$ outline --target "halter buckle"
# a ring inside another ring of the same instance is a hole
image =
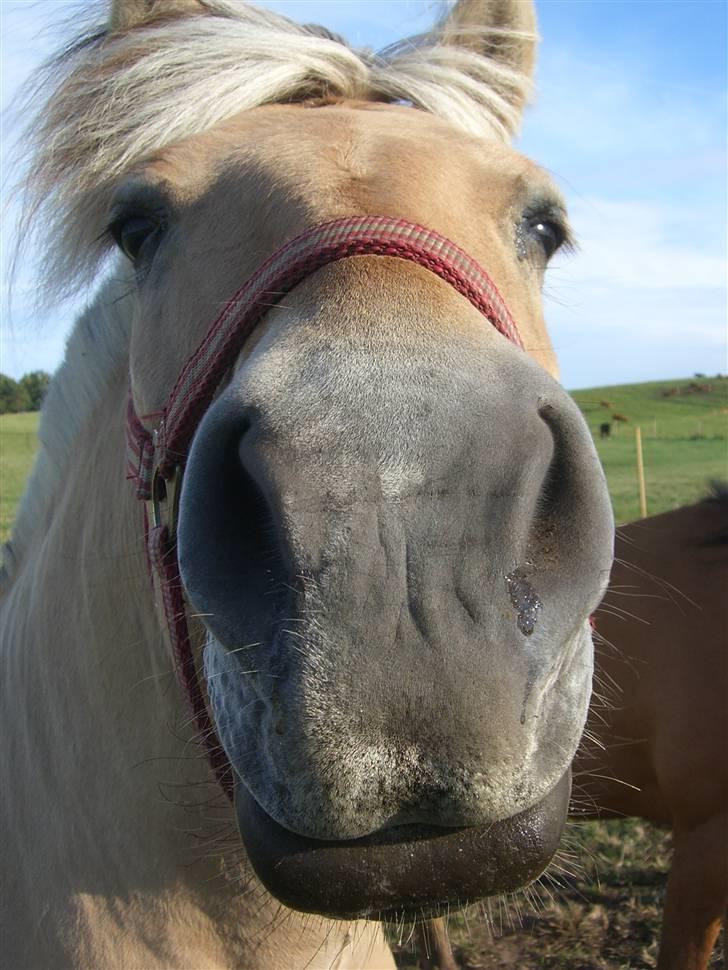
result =
[[[166,527],[170,539],[175,538],[177,525],[180,489],[182,478],[182,467],[178,465],[174,466],[171,475],[167,478],[161,472],[159,465],[155,465],[152,478],[150,508],[151,523],[153,528]]]

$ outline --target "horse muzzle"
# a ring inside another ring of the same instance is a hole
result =
[[[294,909],[339,919],[374,919],[431,918],[483,897],[515,891],[533,881],[547,867],[559,844],[565,822],[571,786],[570,770],[565,773],[554,789],[536,805],[515,816],[483,827],[452,829],[421,825],[397,826],[356,840],[326,841],[302,837],[279,825],[264,811],[241,782],[236,786],[235,805],[241,836],[253,868],[265,886],[281,902]]]
[[[270,308],[255,344],[234,363],[195,432],[182,484],[177,539],[181,577],[191,606],[205,618],[207,683],[217,730],[237,780],[239,826],[254,866],[274,894],[298,908],[344,916],[424,910],[522,886],[542,871],[556,848],[566,812],[569,766],[582,731],[589,700],[593,656],[588,620],[607,583],[613,535],[609,497],[588,430],[569,396],[509,336],[507,310],[485,310],[423,266],[405,266],[385,253],[328,265],[297,284],[282,307]],[[194,357],[179,382],[180,418],[167,429],[164,454],[171,455],[192,411],[201,407]]]

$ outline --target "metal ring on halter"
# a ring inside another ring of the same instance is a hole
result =
[[[174,466],[171,477],[165,478],[161,473],[159,465],[155,465],[152,478],[150,509],[150,516],[152,527],[156,528],[161,526],[166,527],[169,539],[175,538],[178,516],[179,500],[183,468],[179,465]]]

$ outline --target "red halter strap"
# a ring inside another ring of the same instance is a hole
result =
[[[224,306],[194,353],[188,358],[160,414],[156,429],[150,432],[136,414],[130,393],[127,417],[127,477],[134,483],[137,497],[148,503],[147,545],[154,584],[163,609],[179,677],[185,689],[197,727],[218,780],[229,796],[233,789],[232,771],[214,731],[197,673],[190,637],[177,557],[175,535],[179,483],[195,431],[219,387],[255,326],[278,300],[315,271],[331,263],[354,256],[380,255],[411,261],[439,276],[470,301],[499,332],[519,347],[523,346],[517,327],[489,274],[452,241],[430,230],[403,220],[373,215],[340,219],[313,227],[284,245],[262,264]]]

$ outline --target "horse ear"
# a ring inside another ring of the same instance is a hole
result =
[[[123,31],[137,26],[147,21],[161,17],[168,19],[203,12],[204,8],[197,0],[112,0],[108,23],[110,32]]]
[[[535,10],[533,0],[459,0],[441,22],[438,29],[440,43],[464,48],[487,57],[508,70],[529,81],[533,78],[535,67],[536,46],[538,41]],[[522,86],[510,86],[505,80],[501,93],[518,112],[522,110],[526,99]]]

